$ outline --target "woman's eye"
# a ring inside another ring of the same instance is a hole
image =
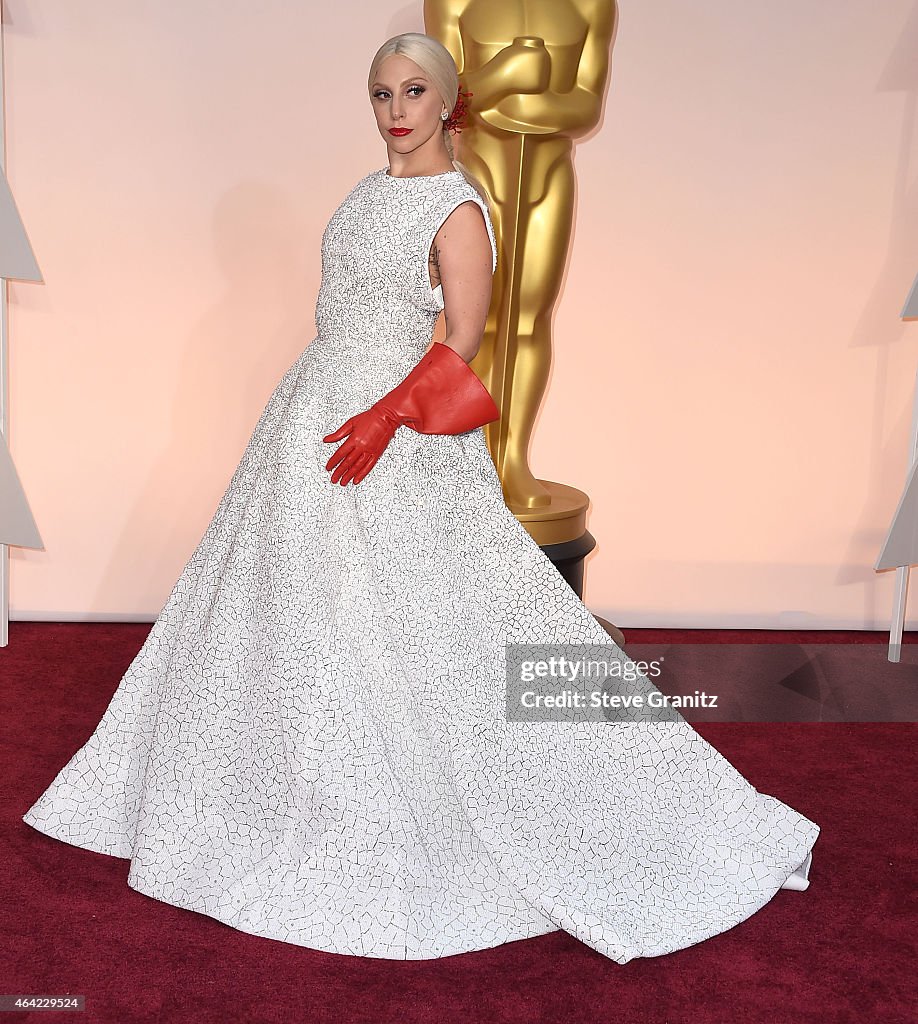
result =
[[[419,95],[425,93],[425,87],[418,85],[412,85],[406,90],[410,93],[414,90],[419,91],[414,95]],[[383,99],[388,98],[389,94],[387,90],[378,90],[373,93],[374,98]]]

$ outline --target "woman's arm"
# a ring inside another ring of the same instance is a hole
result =
[[[462,203],[453,210],[435,235],[432,247],[432,269],[438,275],[443,295],[447,331],[443,342],[459,354],[467,363],[474,358],[480,347],[492,295],[492,250],[482,211],[474,200]]]

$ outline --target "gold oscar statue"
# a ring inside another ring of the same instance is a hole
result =
[[[485,428],[489,448],[502,483],[505,501],[536,542],[544,546],[569,542],[586,535],[587,494],[573,487],[535,478],[528,465],[528,450],[535,418],[546,387],[551,359],[551,316],[560,288],[570,240],[574,199],[573,140],[589,132],[599,122],[616,18],[615,0],[424,0],[425,31],[442,42],[454,57],[463,87],[472,94],[468,122],[459,136],[459,157],[487,190],[500,251],[490,309],[481,348],[471,364],[500,407],[500,418]]]

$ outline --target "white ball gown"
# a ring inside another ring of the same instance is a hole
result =
[[[398,179],[382,168],[359,180],[332,216],[322,237],[322,279],[316,310],[317,334],[276,386],[208,527],[95,730],[22,817],[30,826],[65,843],[130,860],[127,883],[141,893],[259,936],[342,954],[413,961],[472,951],[563,929],[618,963],[682,949],[739,924],[784,888],[805,889],[818,825],[775,798],[760,793],[679,715],[676,723],[508,722],[505,707],[505,643],[612,645],[612,641],[507,507],[481,428],[459,435],[426,435],[401,427],[370,474],[358,486],[333,484],[324,465],[338,445],[321,439],[399,383],[425,353],[444,302],[427,277],[429,245],[442,222],[462,202],[478,203],[495,247],[487,208],[460,172]]]

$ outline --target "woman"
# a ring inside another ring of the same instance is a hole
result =
[[[26,814],[25,822],[60,841],[129,860],[128,885],[158,900],[211,916],[240,930],[331,952],[396,959],[423,959],[481,949],[563,928],[618,963],[683,948],[744,921],[783,888],[805,888],[818,826],[788,806],[757,791],[677,714],[662,722],[518,722],[506,715],[506,644],[591,644],[627,661],[508,509],[480,427],[498,412],[468,364],[480,344],[497,256],[487,202],[453,159],[449,135],[459,96],[456,68],[446,49],[430,37],[408,32],[383,44],[369,69],[370,98],[389,163],[360,180],[332,216],[322,237],[322,280],[316,311],[318,334],[276,386],[210,524],[97,727]],[[445,307],[448,335],[428,350],[437,316]]]

